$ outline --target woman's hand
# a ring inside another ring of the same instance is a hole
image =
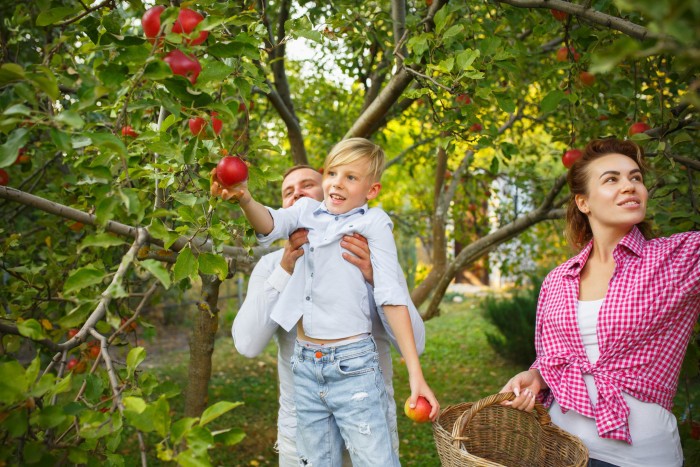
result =
[[[500,393],[509,392],[513,392],[516,396],[514,400],[510,401],[505,401],[501,404],[520,410],[529,412],[533,410],[536,401],[536,397],[540,390],[547,387],[538,370],[533,369],[519,373],[509,380],[507,384],[501,389]]]

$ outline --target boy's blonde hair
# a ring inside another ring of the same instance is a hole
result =
[[[374,143],[364,138],[355,137],[341,141],[334,146],[326,157],[324,165],[324,172],[332,168],[354,162],[364,158],[368,159],[370,163],[368,174],[375,182],[379,182],[383,172],[385,161],[385,154],[382,148]]]

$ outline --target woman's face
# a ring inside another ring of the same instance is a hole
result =
[[[587,215],[594,234],[597,228],[613,228],[627,231],[635,225],[643,221],[645,217],[648,197],[648,192],[643,182],[641,170],[635,161],[629,157],[621,154],[609,154],[595,160],[588,165],[588,172],[587,195],[576,195],[575,200],[580,211]]]

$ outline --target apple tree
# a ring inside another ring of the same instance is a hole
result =
[[[437,316],[444,291],[458,272],[488,254],[505,257],[504,264],[517,267],[504,248],[515,237],[543,262],[566,256],[557,222],[567,201],[562,156],[597,136],[631,137],[644,145],[655,172],[649,213],[663,234],[700,226],[697,188],[698,24],[700,12],[691,2],[672,0],[573,2],[559,0],[334,2],[255,1],[243,2],[175,2],[38,0],[34,2],[4,2],[0,8],[0,134],[1,296],[0,431],[15,446],[0,453],[4,462],[121,462],[120,452],[136,438],[144,465],[149,455],[186,464],[206,461],[209,445],[237,443],[243,434],[237,428],[213,431],[208,423],[238,403],[219,401],[207,408],[207,390],[218,323],[218,291],[222,280],[253,265],[254,236],[235,205],[209,198],[210,173],[222,156],[240,154],[249,164],[251,189],[269,204],[277,204],[273,183],[292,162],[319,166],[329,147],[346,136],[364,136],[383,144],[389,156],[381,203],[393,217],[403,243],[417,238],[429,253],[429,263],[418,273],[413,298],[428,319]],[[190,364],[184,417],[171,416],[169,401],[180,389],[160,385],[140,366],[145,352],[136,342],[140,329],[151,325],[144,311],[154,301],[178,298],[195,286],[198,296],[190,340]],[[314,54],[312,63],[289,58],[304,38]],[[461,244],[459,252],[451,256],[449,242]]]

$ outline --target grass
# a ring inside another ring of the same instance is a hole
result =
[[[522,369],[506,362],[491,349],[486,341],[485,332],[495,330],[484,319],[476,301],[467,300],[461,304],[443,304],[441,316],[426,323],[427,343],[421,362],[426,379],[436,394],[443,408],[451,404],[475,400],[498,391],[511,376]],[[271,343],[258,359],[248,359],[237,354],[230,337],[225,336],[217,340],[213,360],[213,369],[209,392],[209,403],[222,400],[243,401],[243,405],[220,419],[222,427],[241,427],[248,436],[234,447],[216,447],[211,451],[213,465],[242,466],[277,466],[277,457],[273,447],[276,437],[277,401],[276,345]],[[409,393],[408,376],[399,356],[394,352],[394,384],[398,411],[401,464],[407,466],[440,465],[430,424],[416,424],[403,415],[403,404]],[[152,369],[161,380],[170,380],[183,387],[186,383],[188,351],[169,353],[167,365],[161,364]],[[180,396],[170,402],[176,413],[182,413],[183,400]],[[225,331],[231,327],[224,325]]]

